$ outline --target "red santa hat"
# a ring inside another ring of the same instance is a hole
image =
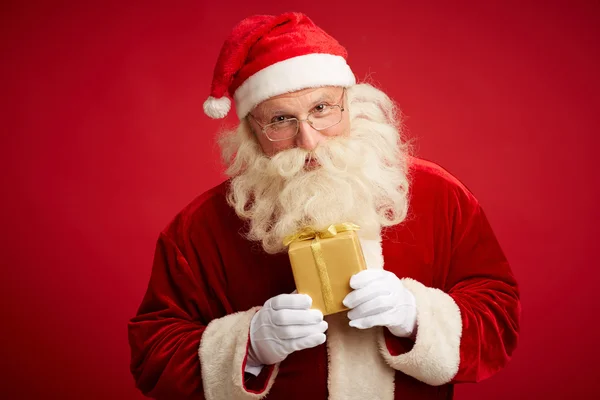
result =
[[[337,41],[317,26],[303,13],[286,13],[278,16],[266,15],[259,15],[246,18],[236,25],[222,47],[214,72],[210,96],[204,103],[204,112],[212,118],[224,118],[231,108],[231,101],[227,94],[234,99],[238,116],[241,120],[259,103],[277,95],[307,88],[330,86],[348,87],[355,84],[355,77],[347,63],[347,51]]]

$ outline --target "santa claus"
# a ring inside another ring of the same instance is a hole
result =
[[[237,129],[223,133],[220,142],[229,180],[197,197],[175,217],[159,235],[149,286],[137,314],[128,325],[132,355],[131,370],[141,392],[156,399],[450,399],[456,383],[482,381],[505,366],[517,344],[520,306],[517,282],[477,199],[463,184],[438,165],[414,157],[402,135],[399,111],[387,95],[369,84],[357,84],[344,48],[302,13],[288,13],[276,16],[257,15],[240,21],[224,44],[215,71],[211,93],[203,108],[212,118],[222,118],[229,112],[232,96],[240,123]],[[350,292],[342,302],[349,310],[326,316],[311,307],[311,296],[297,293],[283,238],[309,225],[318,229],[344,221],[356,224],[368,268],[349,279]]]

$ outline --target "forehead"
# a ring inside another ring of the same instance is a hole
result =
[[[257,111],[267,112],[273,110],[283,108],[299,108],[309,106],[313,103],[319,101],[337,101],[341,95],[342,91],[342,87],[323,87],[319,88],[310,88],[282,94],[268,99],[259,104],[256,108]]]

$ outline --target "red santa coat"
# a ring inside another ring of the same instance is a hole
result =
[[[267,399],[450,399],[456,382],[479,382],[492,375],[507,363],[517,343],[520,309],[518,286],[505,257],[477,200],[457,179],[435,164],[414,158],[410,165],[411,192],[407,219],[401,224],[384,230],[382,246],[386,269],[395,273],[416,297],[418,332],[415,340],[394,337],[387,329],[378,327],[366,330],[350,328],[345,313],[328,316],[327,343],[315,348],[295,352],[278,365],[264,367],[258,378],[243,372],[247,353],[249,325],[253,315],[268,298],[296,290],[287,254],[269,255],[263,252],[259,244],[243,239],[244,224],[226,202],[227,181],[204,193],[182,210],[159,236],[148,289],[136,315],[127,326],[132,357],[131,370],[138,388],[147,395],[157,399],[260,399],[268,395]]]

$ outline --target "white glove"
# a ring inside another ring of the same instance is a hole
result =
[[[247,364],[251,367],[274,364],[282,361],[292,352],[322,345],[326,340],[325,331],[329,328],[320,310],[311,310],[312,300],[310,296],[303,294],[282,294],[267,300],[264,305],[254,316],[250,325],[250,348],[248,352]]]
[[[351,309],[347,314],[350,321],[350,326],[362,329],[366,329],[376,326],[386,326],[392,334],[398,337],[410,337],[416,326],[416,302],[413,294],[405,288],[399,278],[392,272],[380,269],[367,269],[352,276],[350,283],[351,288],[355,289],[345,297],[342,304]]]

